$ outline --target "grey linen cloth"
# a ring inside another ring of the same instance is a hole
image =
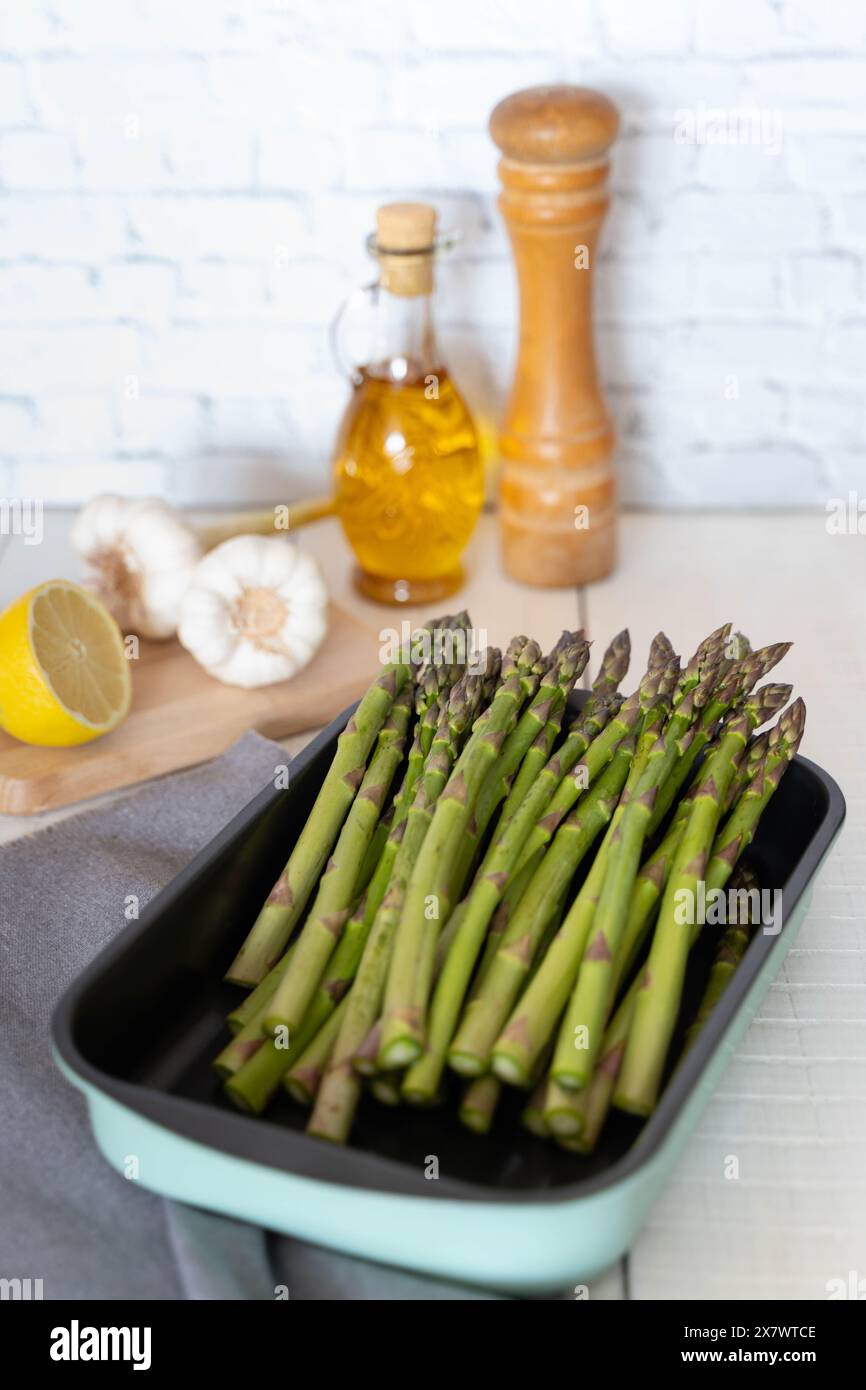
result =
[[[101,1157],[92,1138],[83,1098],[59,1073],[50,1053],[49,1020],[53,1007],[71,981],[125,925],[123,906],[128,894],[137,894],[142,908],[272,776],[276,765],[285,761],[285,750],[257,735],[247,734],[216,762],[158,781],[107,805],[70,818],[8,845],[0,856],[0,1278],[42,1279],[45,1299],[273,1299],[277,1284],[288,1288],[291,1299],[458,1300],[497,1297],[369,1264],[159,1198],[116,1174]]]

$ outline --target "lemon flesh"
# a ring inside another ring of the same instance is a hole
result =
[[[128,714],[131,697],[131,676],[120,630],[102,602],[72,582],[59,580],[45,583],[23,595],[0,615],[0,725],[8,733],[24,742],[44,746],[69,746],[88,742],[116,728]]]

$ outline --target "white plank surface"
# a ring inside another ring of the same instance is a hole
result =
[[[824,1298],[828,1280],[866,1271],[866,795],[864,708],[866,704],[866,550],[860,537],[828,537],[822,515],[641,515],[623,517],[620,567],[614,576],[584,592],[530,590],[506,580],[499,568],[494,519],[485,516],[470,551],[467,584],[450,606],[465,605],[496,644],[523,630],[549,643],[563,626],[587,625],[597,658],[613,631],[628,624],[633,638],[633,675],[640,673],[651,636],[663,625],[683,656],[712,627],[730,618],[756,645],[786,637],[797,643],[779,671],[808,702],[809,722],[803,750],[838,778],[848,801],[847,824],[818,886],[801,934],[628,1261],[628,1290],[632,1298]],[[39,548],[0,538],[0,605],[43,577],[78,574],[67,541],[68,517],[56,514],[46,517],[46,542]],[[300,534],[301,544],[319,557],[334,597],[379,630],[423,613],[384,610],[357,596],[351,586],[351,561],[335,522],[325,522]],[[620,1267],[594,1283],[592,1298],[624,1298],[624,1272]],[[58,816],[0,820],[0,843]],[[730,1153],[740,1158],[740,1179],[725,1180],[722,1165]],[[286,742],[291,752],[308,740],[304,735]]]

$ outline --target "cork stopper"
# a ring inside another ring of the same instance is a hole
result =
[[[433,286],[432,262],[435,243],[437,213],[432,206],[421,203],[393,203],[378,208],[376,219],[376,243],[380,269],[380,281],[383,287],[393,294],[411,296],[430,293]]]

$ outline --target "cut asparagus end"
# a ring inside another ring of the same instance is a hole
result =
[[[550,1074],[553,1081],[564,1089],[578,1093],[584,1089],[585,1083],[580,1079],[579,1075],[571,1071],[560,1070],[551,1070]]]
[[[393,1108],[399,1106],[401,1102],[401,1092],[393,1077],[383,1075],[374,1078],[371,1083],[370,1092],[377,1101]]]
[[[426,1090],[408,1089],[404,1083],[400,1090],[400,1098],[407,1103],[417,1109],[428,1109],[433,1108],[441,1104],[444,1098],[443,1093],[438,1090],[433,1092]]]
[[[543,1115],[547,1130],[555,1137],[578,1137],[582,1128],[582,1121],[579,1115],[562,1109],[561,1111],[548,1111]]]
[[[224,977],[227,983],[247,989],[254,989],[262,980],[272,964],[263,957],[254,964],[249,962],[241,963],[237,960]]]
[[[404,1082],[401,1091],[402,1098],[409,1104],[415,1107],[423,1107],[430,1104],[434,1098],[433,1094],[427,1087],[415,1085],[410,1085]]]
[[[488,1113],[464,1106],[460,1108],[459,1116],[463,1125],[478,1134],[488,1134],[492,1124],[492,1116]]]
[[[526,1086],[530,1084],[531,1078],[526,1069],[512,1057],[506,1054],[494,1052],[492,1060],[492,1069],[497,1076],[508,1084],[518,1086]]]
[[[470,1053],[455,1051],[448,1051],[448,1066],[460,1075],[472,1078],[482,1075],[485,1070],[485,1065],[481,1058]]]
[[[422,1050],[421,1045],[416,1041],[408,1037],[401,1037],[387,1044],[380,1054],[382,1068],[387,1070],[403,1068],[412,1064],[420,1057]]]

